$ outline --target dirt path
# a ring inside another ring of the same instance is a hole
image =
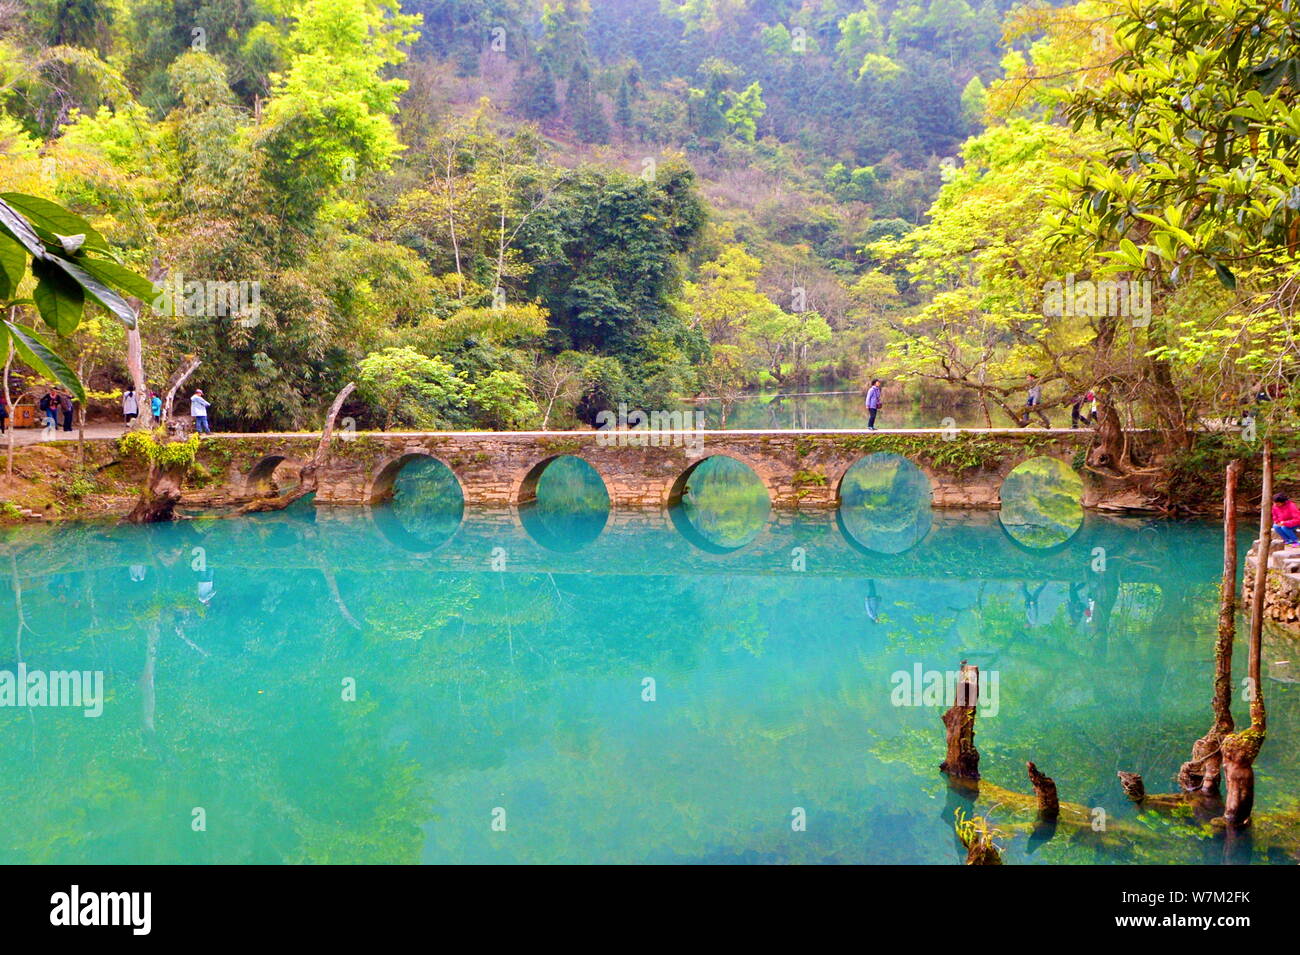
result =
[[[45,428],[14,428],[15,446],[26,446],[48,441],[77,441],[78,433],[75,428],[69,432],[61,429],[48,433]],[[86,425],[84,436],[88,439],[109,439],[118,437],[126,431],[124,424],[97,422]],[[0,436],[0,451],[8,447],[9,436],[7,432]]]

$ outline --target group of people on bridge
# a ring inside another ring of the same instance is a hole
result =
[[[147,402],[153,421],[160,421],[163,408],[163,399],[157,392],[150,392],[146,395],[138,395],[133,388],[129,387],[123,391],[122,412],[124,420],[128,427],[137,419],[143,402]],[[191,398],[191,415],[194,420],[195,430],[199,433],[211,433],[208,415],[209,402],[204,396],[202,389],[196,389]]]
[[[1090,389],[1075,395],[1070,399],[1071,409],[1071,429],[1076,429],[1082,425],[1095,427],[1098,420],[1098,403],[1095,391]],[[1023,413],[1019,419],[1019,427],[1028,427],[1032,415],[1036,415],[1045,428],[1052,428],[1051,423],[1042,409],[1042,384],[1036,374],[1030,372],[1027,376],[1027,395]],[[868,415],[868,430],[876,431],[876,420],[883,403],[883,384],[881,379],[873,378],[866,394],[865,404]]]

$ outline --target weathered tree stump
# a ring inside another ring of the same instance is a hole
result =
[[[1226,786],[1226,795],[1224,803],[1224,820],[1230,827],[1241,828],[1249,825],[1254,801],[1254,775],[1253,764],[1258,755],[1264,739],[1264,733],[1253,725],[1245,730],[1225,737],[1222,744],[1223,770]]]
[[[1253,807],[1255,777],[1253,766],[1266,737],[1267,717],[1263,694],[1261,667],[1264,601],[1272,527],[1273,460],[1271,442],[1266,439],[1263,444],[1259,530],[1251,605],[1247,680],[1249,691],[1251,724],[1246,729],[1226,735],[1221,742],[1222,769],[1226,785],[1223,818],[1228,827],[1240,829],[1250,825]]]
[[[975,732],[976,709],[978,701],[978,667],[962,662],[953,705],[943,715],[942,720],[946,729],[946,756],[940,767],[941,771],[959,779],[977,781],[980,777],[978,768],[979,754],[974,742]]]
[[[1208,732],[1193,744],[1191,758],[1181,766],[1178,776],[1179,786],[1186,792],[1199,792],[1207,798],[1217,798],[1219,794],[1219,780],[1222,767],[1221,745],[1224,737],[1233,731],[1234,723],[1231,711],[1232,681],[1231,665],[1236,625],[1237,533],[1237,489],[1243,465],[1240,460],[1232,460],[1225,469],[1223,536],[1223,565],[1215,656],[1214,690],[1212,699],[1213,723]]]
[[[1127,797],[1135,803],[1142,803],[1146,795],[1143,779],[1140,774],[1124,771],[1117,772],[1122,787]]]
[[[148,477],[135,506],[129,514],[123,519],[125,523],[136,524],[144,524],[170,521],[174,519],[174,508],[181,498],[184,469],[171,468],[165,469],[151,463]]]
[[[1054,821],[1059,817],[1060,808],[1056,785],[1053,779],[1040,772],[1031,760],[1027,765],[1028,775],[1037,797],[1039,817],[1046,821]]]

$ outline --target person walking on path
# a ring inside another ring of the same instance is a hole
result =
[[[200,433],[211,433],[208,418],[208,410],[210,403],[204,398],[202,389],[197,389],[191,399],[191,414],[194,420],[196,431]]]
[[[48,431],[55,429],[55,423],[54,418],[56,401],[52,392],[48,392],[39,399],[38,407],[41,412],[43,421],[43,428]]]
[[[876,430],[875,423],[878,412],[881,406],[882,388],[880,379],[873,379],[866,396],[866,407],[868,411],[869,418],[868,425],[868,430]]]
[[[161,420],[162,402],[162,397],[155,392],[151,396],[151,412],[155,424]]]
[[[1029,373],[1027,377],[1028,387],[1027,397],[1023,419],[1022,427],[1027,427],[1030,422],[1031,415],[1036,413],[1045,428],[1050,428],[1051,424],[1041,409],[1042,395],[1042,387],[1036,374]]]
[[[70,433],[73,429],[73,399],[69,392],[64,391],[59,394],[58,399],[58,405],[63,417],[63,430]]]
[[[122,405],[122,411],[125,422],[129,425],[133,422],[138,415],[139,408],[136,394],[132,388],[128,388],[123,392]]]
[[[1071,429],[1077,429],[1081,422],[1086,422],[1086,414],[1083,410],[1083,406],[1088,400],[1088,394],[1076,394],[1072,402],[1071,413]]]
[[[1295,528],[1300,527],[1300,508],[1284,493],[1274,494],[1272,510],[1273,529],[1283,540],[1290,547],[1300,546],[1300,536]]]
[[[1081,425],[1095,427],[1097,422],[1097,402],[1095,392],[1091,390],[1076,395],[1072,402],[1071,415],[1071,429],[1076,429]]]

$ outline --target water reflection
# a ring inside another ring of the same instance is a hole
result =
[[[610,512],[610,497],[602,479],[594,467],[582,458],[563,454],[541,465],[540,473],[529,482],[534,498],[518,507],[522,525],[532,539],[549,550],[572,553],[582,549],[598,538],[606,525]]]
[[[685,410],[694,410],[704,415],[710,428],[732,429],[862,429],[868,421],[864,405],[866,386],[843,382],[824,391],[791,394],[779,393],[745,394],[734,400],[704,399],[690,403]],[[884,428],[940,428],[944,419],[951,417],[959,428],[1013,427],[1016,423],[1000,413],[990,419],[977,404],[962,400],[958,394],[936,394],[928,390],[925,394],[903,395],[891,394],[877,425]],[[1046,413],[1057,427],[1067,427],[1069,416],[1059,408]]]
[[[771,512],[770,500],[765,486],[751,468],[739,460],[723,455],[716,455],[699,462],[680,478],[672,496],[674,500],[670,513],[673,522],[683,536],[701,549],[711,552],[726,553],[746,546],[762,532]]]
[[[840,520],[843,531],[854,542],[868,550],[886,554],[900,554],[923,540],[930,530],[932,519],[930,480],[914,463],[894,453],[873,453],[857,461],[844,475],[840,489]]]
[[[243,520],[189,521],[157,528],[21,527],[0,532],[0,660],[59,670],[102,669],[108,698],[97,720],[76,710],[0,708],[0,862],[793,862],[960,863],[934,768],[943,753],[939,708],[894,704],[894,674],[950,669],[966,658],[1001,672],[1000,712],[980,725],[986,779],[1023,794],[1026,759],[1050,771],[1068,800],[1104,809],[1113,824],[1104,837],[1027,839],[1014,810],[991,792],[973,805],[1008,826],[1008,863],[1222,862],[1224,844],[1185,821],[1141,817],[1115,784],[1116,766],[1167,780],[1205,727],[1221,533],[1211,522],[1148,529],[1094,515],[1051,561],[1011,543],[992,514],[937,513],[928,537],[901,555],[851,551],[829,514],[774,517],[745,549],[720,559],[685,542],[667,520],[615,513],[599,538],[577,553],[544,550],[503,512],[468,511],[453,540],[432,555],[412,554],[382,536],[361,508]],[[1287,810],[1300,764],[1300,697],[1289,683],[1269,683],[1269,740],[1259,757],[1259,814]],[[194,805],[219,806],[221,824],[197,839],[187,825]],[[1263,826],[1246,859],[1286,861]],[[493,806],[509,811],[509,839],[496,838],[485,822]],[[790,806],[807,807],[809,830],[790,832]],[[510,554],[500,574],[485,560],[494,546]],[[657,679],[658,703],[642,702],[644,676]],[[792,548],[807,550],[806,570],[791,572]],[[1103,573],[1089,566],[1095,546],[1109,555]]]
[[[1003,528],[1020,545],[1037,550],[1046,550],[1065,544],[1082,524],[1084,514],[1082,505],[1083,481],[1074,470],[1059,460],[1044,455],[1024,461],[1009,474],[1002,485],[1000,518]]]
[[[445,544],[454,536],[462,521],[465,506],[463,493],[458,480],[447,465],[433,457],[417,456],[404,464],[394,480],[392,499],[373,505],[372,516],[376,527],[383,536],[395,545],[413,553],[426,553],[434,551]]]

